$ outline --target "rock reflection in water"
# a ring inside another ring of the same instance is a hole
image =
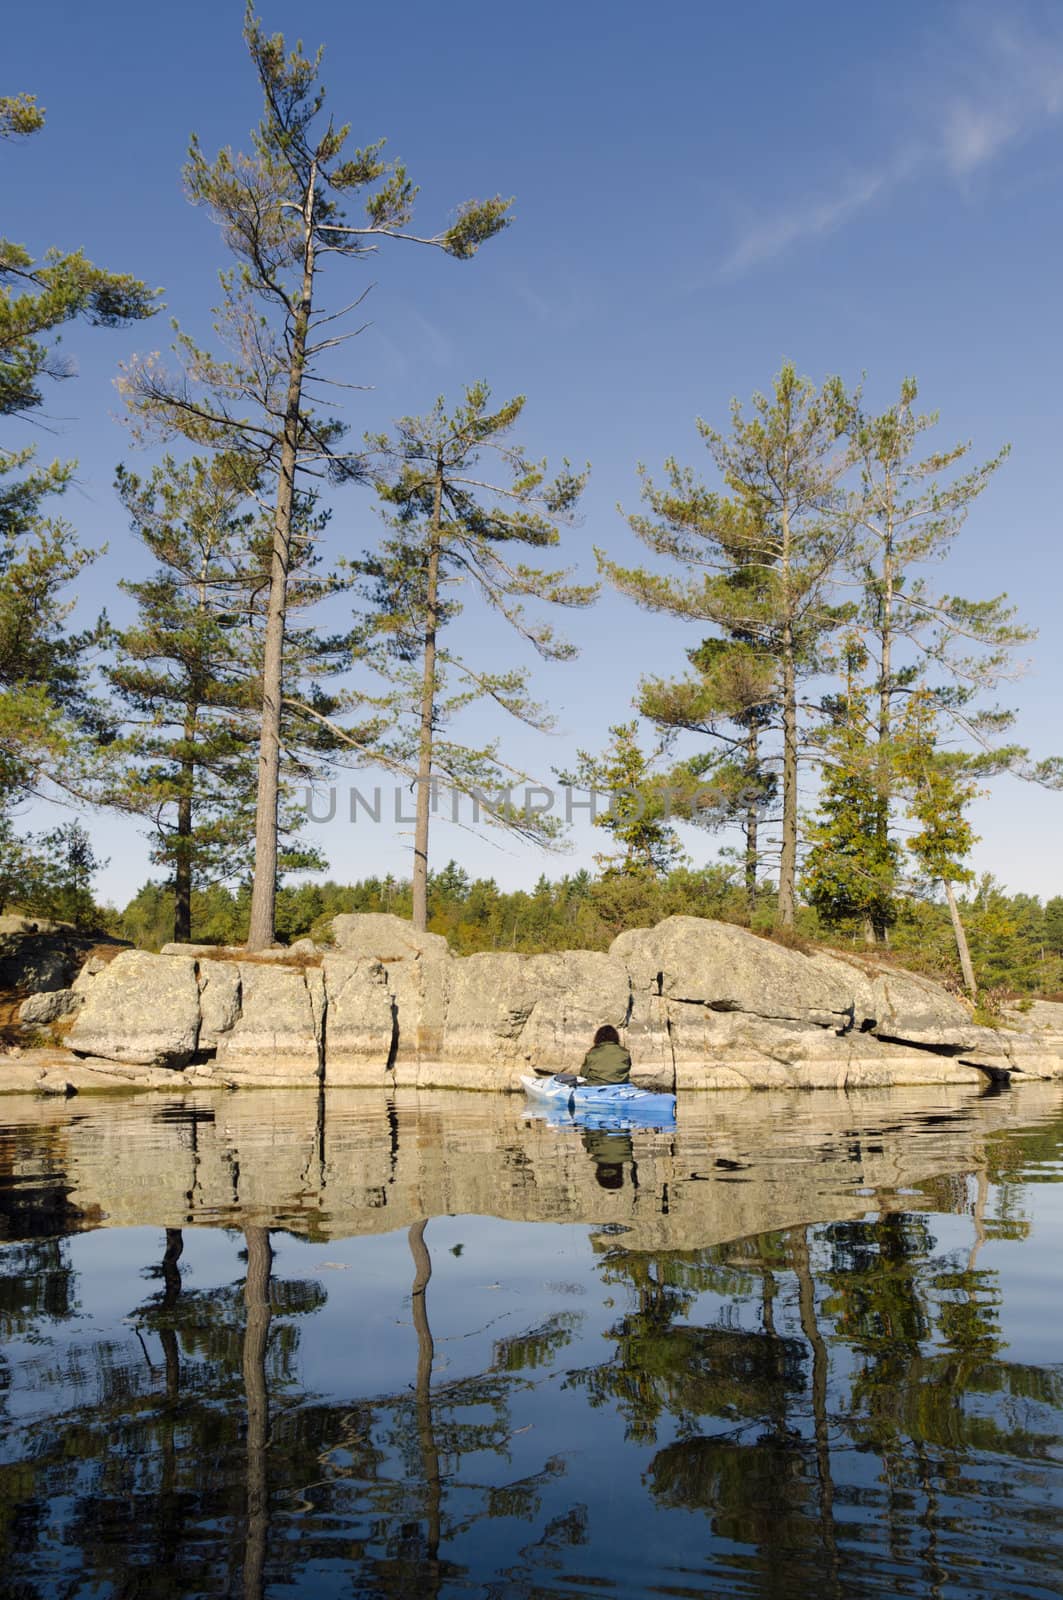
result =
[[[10,1096],[0,1104],[0,1156],[16,1175],[0,1221],[22,1238],[33,1225],[55,1232],[96,1225],[261,1225],[316,1239],[389,1232],[426,1217],[458,1212],[517,1220],[624,1224],[638,1248],[685,1248],[793,1224],[864,1214],[870,1194],[887,1207],[905,1209],[895,1192],[946,1172],[971,1172],[984,1167],[986,1141],[996,1129],[1049,1117],[1060,1101],[1060,1088],[1045,1084],[1004,1095],[951,1091],[719,1095],[685,1102],[675,1130],[602,1135],[603,1146],[530,1115],[517,1097],[456,1092],[334,1092],[316,1102],[301,1091],[263,1091],[245,1095],[55,1102]],[[37,1192],[47,1220],[35,1206],[19,1217],[29,1192]]]
[[[1063,1106],[1057,1089],[1038,1096],[750,1097],[661,1133],[599,1134],[547,1127],[510,1101],[463,1096],[331,1097],[314,1111],[300,1096],[60,1106],[7,1103],[0,1141],[0,1199],[7,1244],[0,1252],[0,1560],[19,1597],[62,1595],[571,1595],[578,1592],[779,1595],[1053,1594],[1062,1555],[1063,1378],[1055,1362],[1011,1359],[1008,1340],[1030,1335],[1022,1310],[1010,1316],[1000,1270],[1016,1250],[1051,1284],[1055,1251],[1039,1253],[1039,1217],[1057,1225]]]

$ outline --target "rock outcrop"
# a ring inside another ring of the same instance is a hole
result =
[[[318,1083],[323,1073],[322,1051],[323,987],[321,971],[244,961],[235,967],[239,975],[239,1011],[230,1029],[214,1034],[217,1066],[228,1079],[275,1084]]]
[[[868,964],[820,952],[810,955],[763,940],[736,926],[678,915],[652,929],[627,931],[612,943],[609,959],[622,963],[631,981],[630,1046],[636,1057],[653,1061],[680,1086],[690,1088],[779,1087],[842,1088],[855,1082],[870,1086],[899,1082],[976,1082],[988,1069],[960,1059],[979,1044],[979,1035],[964,1004],[927,979],[895,969],[876,970]]]
[[[122,1063],[180,1068],[190,1063],[197,1049],[200,1026],[200,1001],[195,964],[190,958],[157,955],[131,950],[123,952],[93,979],[66,1042],[76,1054]]]
[[[33,993],[19,1007],[19,1019],[22,1024],[37,1025],[50,1024],[77,1011],[84,996],[73,988],[60,988]]]
[[[397,1007],[382,963],[367,956],[335,954],[325,957],[322,970],[327,1007],[326,1014],[325,1068],[330,1085],[383,1085],[393,1065],[398,1033]]]
[[[67,1039],[73,1053],[111,1073],[145,1076],[178,1069],[196,1083],[296,1085],[518,1088],[521,1073],[576,1068],[600,1023],[620,1028],[642,1077],[688,1090],[716,1088],[845,1088],[910,1083],[981,1083],[986,1076],[1063,1077],[1063,1009],[1040,1005],[995,1031],[974,1026],[966,1005],[927,979],[860,959],[782,947],[734,926],[684,916],[620,935],[608,953],[577,951],[531,956],[491,952],[458,959],[438,935],[420,934],[396,916],[335,917],[329,948],[301,943],[294,960],[179,946],[158,956],[128,950],[85,982],[84,975],[52,1005],[81,1004]]]

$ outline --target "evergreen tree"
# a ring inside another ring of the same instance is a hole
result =
[[[118,774],[107,796],[111,803],[149,817],[156,835],[153,860],[167,868],[174,893],[174,939],[191,938],[193,889],[249,874],[253,863],[256,725],[269,564],[268,532],[249,492],[240,461],[217,455],[180,464],[167,456],[145,481],[121,469],[117,486],[135,532],[159,564],[149,580],[121,584],[138,602],[138,622],[115,635],[116,657],[106,674],[125,707],[126,731],[112,752]],[[346,699],[329,694],[324,680],[350,667],[351,634],[325,635],[295,624],[299,611],[344,586],[334,574],[317,575],[313,501],[300,495],[289,585],[289,621],[285,642],[285,705],[280,805],[280,869],[320,867],[319,854],[299,846],[294,836],[304,816],[292,802],[292,778],[320,771],[334,745],[326,726]]]
[[[55,885],[47,910],[55,917],[72,922],[79,928],[90,929],[98,922],[99,915],[92,893],[93,876],[109,864],[97,857],[86,829],[76,819],[43,835],[40,842],[46,856],[53,860]]]
[[[212,879],[241,875],[250,869],[254,782],[254,687],[250,614],[257,575],[248,560],[253,514],[243,509],[244,485],[221,456],[179,464],[169,457],[144,480],[120,469],[117,488],[135,532],[158,564],[149,579],[121,584],[137,603],[138,621],[115,635],[115,658],[106,673],[124,708],[125,732],[113,750],[117,771],[108,796],[112,803],[150,819],[155,837],[152,859],[166,869],[174,904],[173,939],[191,939],[193,889]]]
[[[1047,948],[1056,955],[1063,956],[1063,896],[1054,896],[1044,904],[1044,938]]]
[[[79,546],[71,526],[44,513],[46,499],[65,491],[76,463],[35,464],[35,449],[0,441],[0,808],[7,810],[51,781],[70,792],[80,790],[79,754],[84,738],[105,734],[107,714],[93,696],[83,662],[86,654],[102,638],[99,626],[71,632],[65,625],[73,606],[73,586],[93,555]],[[22,245],[0,239],[0,418],[27,419],[43,404],[45,381],[70,378],[75,368],[57,355],[48,335],[77,318],[96,326],[116,327],[152,315],[156,308],[157,294],[135,278],[98,269],[79,252],[65,255],[55,248],[36,261]],[[43,114],[29,95],[0,100],[0,136],[33,133],[43,124]]]
[[[717,721],[746,717],[746,759],[762,760],[749,741],[755,718],[777,704],[781,736],[782,829],[778,895],[778,922],[789,928],[794,920],[798,840],[798,771],[803,745],[799,683],[818,669],[823,642],[850,616],[850,609],[830,602],[850,537],[838,485],[845,458],[836,446],[846,418],[846,399],[839,381],[831,378],[819,391],[788,362],[776,378],[771,396],[754,395],[749,418],[735,401],[729,437],[699,421],[698,428],[728,492],[724,497],[705,489],[693,473],[670,460],[668,488],[643,484],[652,515],[631,518],[633,528],[652,551],[691,569],[676,577],[621,567],[599,555],[600,570],[621,590],[649,609],[716,625],[733,645],[740,691],[693,687],[689,695],[696,707],[700,688],[706,728],[714,732]],[[751,803],[767,793],[759,784],[751,784]],[[663,709],[652,686],[647,708]]]
[[[692,584],[682,591],[672,582],[653,591],[658,607],[689,619],[713,622],[725,636],[708,638],[686,653],[695,674],[676,679],[649,677],[641,681],[637,703],[639,712],[667,733],[696,732],[708,742],[704,770],[718,794],[718,821],[738,821],[745,835],[744,862],[747,902],[754,907],[761,856],[760,825],[776,797],[777,779],[767,766],[761,743],[778,709],[774,702],[775,666],[746,625],[750,601],[765,589],[764,543],[749,506],[727,502],[705,488],[688,469],[669,458],[665,487],[657,486],[641,468],[642,493],[651,513],[629,517],[631,526],[651,549],[694,567],[706,567],[718,575],[700,596]],[[606,566],[610,576],[623,587],[636,575]]]
[[[92,878],[108,863],[96,857],[88,833],[80,822],[73,821],[42,833],[19,837],[15,835],[9,818],[0,817],[0,911],[13,904],[22,914],[39,915],[72,922],[80,929],[94,930],[104,920],[92,894]]]
[[[984,602],[936,592],[917,569],[941,562],[951,549],[971,509],[1009,453],[1008,447],[984,464],[957,473],[971,446],[963,444],[919,458],[921,438],[938,423],[938,414],[919,414],[915,409],[918,392],[915,380],[905,379],[897,403],[877,418],[866,414],[854,399],[846,428],[860,481],[850,497],[850,515],[859,535],[851,554],[865,594],[860,622],[873,654],[877,739],[883,747],[884,792],[888,800],[888,748],[898,704],[925,683],[927,665],[949,681],[934,692],[938,705],[978,738],[994,740],[1003,727],[999,716],[978,710],[978,692],[994,685],[1011,665],[1014,649],[1033,638],[1033,631],[1019,624],[1005,594]]]
[[[348,129],[321,118],[325,91],[317,84],[321,53],[310,59],[297,47],[287,54],[282,36],[268,36],[248,7],[243,34],[264,94],[265,109],[248,155],[225,149],[210,163],[194,138],[184,174],[190,200],[206,207],[218,222],[237,266],[222,276],[223,301],[215,326],[229,353],[215,356],[182,333],[176,347],[182,369],[174,376],[151,358],[130,365],[123,386],[137,426],[144,432],[175,436],[246,459],[250,477],[275,484],[271,555],[263,651],[253,894],[249,946],[256,950],[273,942],[284,683],[284,647],[298,490],[308,474],[342,483],[362,476],[362,459],[343,448],[344,424],[314,407],[310,392],[315,384],[337,381],[327,375],[327,356],[354,333],[335,333],[332,326],[344,309],[324,310],[320,302],[320,269],[328,256],[360,261],[376,250],[382,237],[416,240],[464,260],[507,222],[508,203],[500,199],[468,204],[445,232],[425,237],[411,232],[415,190],[402,166],[383,161],[380,144],[343,156]],[[367,195],[364,219],[346,221],[343,201],[361,192]]]
[[[490,821],[539,840],[551,836],[556,820],[487,797],[524,777],[504,762],[495,741],[473,748],[445,735],[452,716],[474,702],[488,700],[533,729],[550,726],[549,714],[531,698],[525,668],[493,672],[474,667],[451,637],[467,631],[455,626],[463,610],[459,594],[471,591],[545,660],[571,659],[576,649],[525,612],[525,600],[572,607],[586,606],[596,597],[596,588],[571,584],[567,571],[535,568],[504,554],[515,546],[546,550],[559,544],[559,526],[570,519],[587,477],[565,466],[555,480],[547,480],[545,462],[534,462],[508,438],[524,407],[522,396],[492,412],[486,383],[471,385],[462,403],[449,415],[441,398],[424,417],[401,419],[394,437],[380,435],[369,440],[381,466],[378,481],[391,532],[380,548],[355,566],[372,609],[364,620],[364,646],[390,685],[375,703],[395,728],[387,753],[415,775],[416,795],[412,917],[417,928],[426,927],[429,825],[437,781],[454,796],[471,795]],[[485,457],[495,462],[495,473],[479,465]]]
[[[901,853],[893,839],[876,827],[881,805],[880,777],[871,698],[863,683],[868,657],[860,638],[849,636],[844,649],[845,693],[825,699],[824,707],[830,719],[822,737],[824,761],[817,816],[806,830],[810,847],[804,862],[803,883],[804,895],[826,925],[832,927],[856,920],[876,939],[896,918],[895,892]]]
[[[626,875],[658,877],[670,871],[683,857],[681,842],[669,819],[672,813],[673,790],[654,771],[654,758],[644,752],[638,741],[636,722],[610,726],[611,745],[598,757],[579,750],[575,772],[559,774],[562,783],[589,790],[603,805],[603,810],[594,809],[593,824],[607,832],[619,849],[616,854],[597,853],[593,859],[603,872]]]
[[[897,402],[878,417],[864,413],[857,398],[852,403],[846,432],[860,480],[850,496],[850,512],[858,537],[853,548],[853,566],[863,592],[860,622],[872,655],[876,798],[866,823],[875,833],[875,851],[882,862],[888,861],[892,811],[900,780],[892,750],[898,713],[908,695],[932,687],[936,705],[967,737],[984,748],[996,748],[1012,720],[1012,713],[982,706],[978,696],[1010,673],[1014,650],[1034,635],[1017,621],[1005,594],[980,602],[936,592],[918,570],[947,556],[973,505],[1007,455],[1007,447],[985,464],[964,468],[969,444],[920,457],[921,440],[938,422],[937,414],[918,414],[916,381],[905,379]],[[1005,765],[1029,771],[1027,751],[1014,747],[999,753]],[[1029,775],[1050,781],[1050,762]],[[872,918],[877,938],[885,937],[885,924]]]
[[[908,794],[908,815],[917,828],[908,838],[908,848],[925,878],[942,886],[953,929],[964,984],[973,999],[977,994],[977,983],[954,885],[972,882],[974,874],[965,862],[977,838],[965,813],[969,803],[980,793],[977,777],[985,765],[963,752],[945,748],[941,742],[940,714],[929,691],[917,691],[908,700],[901,739],[899,766]]]

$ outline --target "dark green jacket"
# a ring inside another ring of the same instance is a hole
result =
[[[587,1054],[580,1069],[580,1076],[596,1084],[615,1084],[629,1081],[631,1067],[631,1057],[627,1050],[618,1044],[607,1042],[593,1047]]]

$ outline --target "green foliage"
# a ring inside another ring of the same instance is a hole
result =
[[[643,498],[650,512],[629,517],[631,526],[653,554],[680,566],[678,576],[621,567],[598,551],[599,568],[617,588],[648,609],[715,626],[723,635],[689,657],[700,675],[677,683],[651,679],[642,685],[639,708],[665,728],[694,731],[719,744],[711,763],[721,766],[721,795],[732,794],[731,814],[742,817],[746,833],[746,893],[755,901],[759,818],[774,799],[774,768],[781,769],[782,841],[779,880],[780,922],[793,923],[797,836],[798,761],[804,749],[796,684],[819,670],[824,641],[852,615],[851,605],[833,603],[832,593],[850,537],[838,482],[844,463],[837,446],[846,416],[846,396],[837,378],[817,389],[787,362],[777,376],[770,396],[755,393],[748,416],[735,401],[728,436],[699,421],[697,426],[726,492],[710,491],[692,471],[669,458],[662,488],[641,469]],[[766,734],[775,746],[766,759],[760,745]]]
[[[223,351],[209,350],[179,331],[175,345],[179,370],[169,373],[156,357],[136,360],[125,369],[121,385],[136,435],[185,439],[196,448],[218,451],[240,464],[264,501],[271,482],[273,506],[260,687],[260,751],[257,772],[255,874],[250,939],[256,949],[274,939],[278,846],[279,763],[282,712],[302,719],[314,731],[308,747],[343,744],[359,758],[367,752],[366,730],[344,722],[351,701],[336,696],[328,707],[289,693],[284,648],[300,495],[322,478],[336,484],[364,479],[365,462],[342,445],[348,427],[310,400],[311,386],[339,381],[328,375],[328,356],[358,331],[338,333],[333,326],[353,305],[328,313],[321,307],[319,267],[325,255],[360,261],[377,250],[382,236],[418,241],[464,259],[507,224],[509,203],[500,199],[464,207],[449,230],[427,238],[411,233],[414,189],[401,165],[383,162],[379,144],[344,155],[349,129],[324,113],[325,90],[318,82],[321,52],[307,58],[300,44],[288,51],[281,35],[267,35],[248,4],[243,34],[263,95],[264,115],[252,133],[250,155],[226,147],[210,162],[193,136],[184,173],[187,196],[215,217],[236,266],[221,275],[223,297],[214,326]],[[365,218],[351,220],[343,207],[359,191],[365,199]]]
[[[863,412],[858,395],[851,400],[846,432],[858,483],[849,493],[849,513],[857,533],[851,563],[863,589],[861,620],[865,639],[873,650],[880,739],[889,740],[897,704],[930,673],[946,680],[932,690],[937,709],[961,719],[966,731],[995,741],[1010,717],[977,710],[977,695],[1007,673],[1015,649],[1033,638],[1032,631],[1018,623],[1005,595],[979,602],[936,591],[918,570],[940,561],[949,553],[975,503],[1010,452],[1007,446],[986,463],[960,471],[971,446],[962,444],[919,457],[922,436],[937,425],[938,413],[920,414],[914,409],[919,392],[914,378],[903,381],[898,402],[876,418]]]
[[[9,818],[0,817],[0,909],[70,922],[83,931],[103,930],[109,917],[96,903],[91,889],[93,877],[109,863],[97,857],[86,829],[76,820],[40,834],[20,837],[14,834]]]
[[[192,888],[214,877],[235,877],[248,870],[252,820],[248,800],[254,784],[254,669],[248,616],[261,575],[250,558],[252,516],[242,510],[245,488],[222,457],[180,464],[168,457],[145,481],[120,470],[117,488],[134,530],[158,565],[149,579],[121,584],[137,603],[138,622],[115,635],[115,657],[106,674],[123,706],[125,730],[111,751],[115,774],[108,796],[110,803],[150,819],[154,834],[153,859],[171,872],[179,903],[173,937],[188,938],[189,930],[181,911]]]
[[[513,551],[553,549],[560,543],[560,527],[570,522],[587,477],[565,464],[554,478],[509,437],[524,408],[523,396],[494,409],[486,383],[469,386],[461,403],[449,413],[441,398],[426,416],[401,418],[393,434],[368,438],[390,533],[379,548],[352,566],[370,608],[360,619],[363,654],[385,683],[373,703],[391,730],[383,750],[392,768],[414,775],[420,791],[417,856],[427,860],[427,790],[438,784],[443,791],[474,798],[487,821],[526,836],[548,841],[557,832],[555,819],[507,804],[507,791],[526,777],[506,763],[495,740],[472,747],[448,733],[456,715],[475,704],[493,705],[532,728],[549,728],[551,717],[530,695],[527,670],[519,666],[490,672],[469,659],[464,643],[476,625],[462,622],[463,596],[470,592],[545,661],[570,660],[577,652],[547,621],[528,615],[526,602],[580,609],[596,598],[596,587],[574,584],[567,570],[539,568],[516,558]]]
[[[603,872],[634,876],[660,877],[678,864],[683,853],[679,837],[668,820],[674,808],[671,788],[654,771],[655,757],[647,756],[638,743],[636,722],[611,726],[612,744],[598,757],[578,750],[575,772],[558,774],[562,783],[590,791],[595,802],[594,825],[608,833],[620,850],[615,855],[597,854],[594,859]]]
[[[912,695],[906,709],[897,765],[908,792],[908,810],[917,830],[908,837],[908,848],[924,876],[932,882],[969,883],[973,876],[965,861],[976,840],[965,810],[980,791],[970,756],[962,751],[946,749],[940,742],[940,718],[930,696],[923,691]]]
[[[532,890],[503,890],[492,878],[472,879],[453,861],[429,878],[429,928],[445,937],[458,955],[494,950],[534,953],[567,949],[604,950],[626,928],[653,926],[671,914],[710,917],[765,933],[773,930],[774,898],[770,885],[762,885],[755,908],[750,912],[739,873],[730,866],[674,867],[662,876],[608,872],[596,877],[584,870],[552,881],[542,877]],[[1033,896],[1009,895],[991,878],[983,878],[959,903],[979,981],[989,995],[1056,995],[1063,991],[1063,951],[1053,949],[1047,936],[1058,900],[1043,904]],[[285,885],[277,892],[278,935],[287,942],[309,933],[320,942],[335,914],[383,911],[409,919],[413,905],[410,880],[372,877],[346,885],[330,880]],[[939,900],[899,895],[889,936],[892,956],[900,964],[957,988],[961,982],[949,911]],[[250,888],[244,883],[234,889],[218,884],[192,892],[192,937],[198,941],[237,945],[246,938]],[[148,882],[125,908],[114,931],[142,948],[157,949],[173,936],[173,890],[158,882]],[[854,919],[838,929],[810,906],[799,909],[798,928],[803,946],[841,949],[862,947],[865,929]]]
[[[35,96],[30,94],[19,94],[12,96],[0,96],[0,138],[9,138],[25,136],[38,131],[44,124],[45,109],[37,105]]]
[[[124,711],[124,733],[110,748],[108,803],[148,819],[154,835],[153,859],[168,870],[176,892],[175,938],[189,938],[191,889],[245,876],[253,864],[255,770],[263,604],[268,587],[269,537],[239,462],[220,454],[179,463],[167,455],[145,481],[120,469],[117,490],[137,536],[158,563],[150,579],[121,585],[137,602],[138,621],[114,635],[114,659],[105,671]],[[289,700],[322,713],[336,710],[324,680],[349,666],[350,635],[322,635],[297,624],[300,609],[341,588],[340,580],[316,572],[314,501],[300,497],[285,649]],[[321,864],[319,856],[295,841],[305,815],[292,801],[290,779],[314,762],[320,771],[333,742],[314,718],[288,713],[281,719],[288,736],[282,775],[280,868],[305,870]]]
[[[825,761],[816,816],[805,828],[810,848],[805,858],[802,886],[806,898],[828,928],[843,927],[855,921],[880,935],[894,922],[901,851],[884,826],[889,797],[883,790],[879,744],[875,738],[869,690],[860,680],[867,663],[867,652],[855,635],[845,645],[846,678],[845,693],[824,704],[831,719],[820,736]]]
[[[744,896],[725,867],[675,868],[662,878],[609,874],[595,879],[585,870],[552,882],[543,877],[532,890],[502,890],[493,879],[471,879],[452,861],[441,872],[429,875],[429,927],[445,936],[459,955],[485,950],[510,950],[525,953],[571,948],[604,949],[628,926],[650,926],[672,914],[692,914],[748,923]],[[412,882],[386,876],[343,885],[330,880],[284,886],[277,892],[278,935],[289,941],[308,933],[320,939],[333,915],[355,912],[387,912],[409,919],[412,907]],[[192,938],[208,942],[241,943],[246,936],[250,890],[216,885],[192,895]],[[122,937],[156,950],[172,936],[173,891],[154,881],[144,886],[121,914]],[[770,925],[770,893],[765,891],[760,920]]]
[[[102,623],[77,631],[68,628],[75,583],[94,554],[80,547],[70,526],[43,513],[46,500],[65,491],[74,471],[74,462],[36,465],[33,447],[14,448],[0,441],[0,840],[4,894],[9,901],[77,920],[90,916],[92,904],[83,868],[70,864],[81,848],[78,824],[41,839],[16,840],[10,820],[12,808],[29,796],[56,787],[82,795],[97,743],[111,733],[108,711],[91,692],[86,659],[104,635]],[[73,368],[58,358],[47,336],[76,318],[97,326],[117,326],[149,316],[157,309],[157,294],[132,277],[98,269],[79,252],[67,256],[53,248],[38,263],[23,246],[0,239],[0,417],[26,418],[43,404],[43,382],[70,377]],[[0,135],[29,134],[40,127],[44,117],[30,95],[0,100]]]

